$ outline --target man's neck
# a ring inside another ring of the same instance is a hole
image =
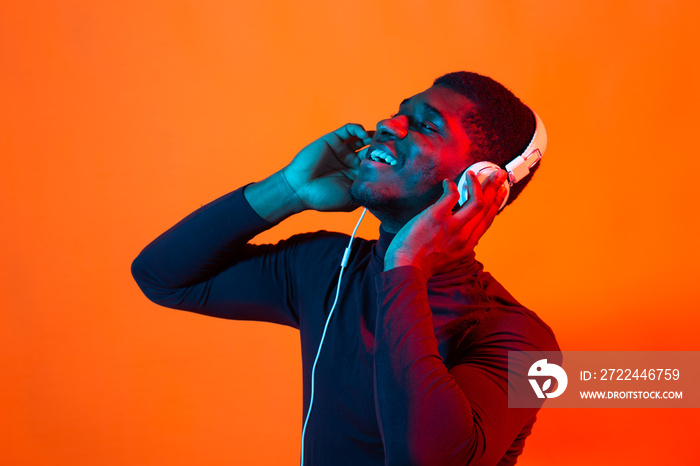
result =
[[[380,211],[368,208],[368,209],[380,222],[383,230],[394,235],[398,233],[415,215],[397,215],[393,212]],[[419,211],[416,215],[420,213]]]
[[[395,235],[403,226],[402,224],[396,223],[390,221],[384,220],[385,221],[381,221],[380,228],[384,230],[384,231],[393,235]]]

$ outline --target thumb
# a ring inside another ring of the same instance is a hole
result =
[[[446,179],[442,182],[443,188],[443,193],[436,203],[435,202],[436,207],[443,209],[450,210],[453,208],[459,199],[459,194],[456,186],[454,182],[450,180]]]

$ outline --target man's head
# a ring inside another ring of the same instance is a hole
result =
[[[468,109],[463,116],[463,126],[472,143],[470,158],[473,163],[483,160],[494,163],[502,168],[526,149],[535,131],[535,119],[532,111],[519,100],[512,92],[491,78],[470,72],[456,72],[447,74],[435,80],[433,86],[447,87],[470,100],[474,105]],[[514,201],[539,167],[539,163],[530,170],[530,174],[511,187],[507,205]]]
[[[456,180],[469,165],[478,161],[487,160],[503,166],[525,149],[534,132],[534,115],[512,93],[491,79],[474,73],[458,72],[439,77],[430,88],[402,102],[396,115],[377,124],[377,130],[368,152],[368,159],[363,161],[351,190],[352,199],[370,210],[380,219],[387,230],[395,230],[436,201],[442,192],[442,179]],[[532,175],[531,174],[511,189],[511,200],[517,195]],[[383,156],[391,163],[383,163]]]

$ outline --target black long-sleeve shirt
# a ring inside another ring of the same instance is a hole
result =
[[[383,273],[383,258],[393,236],[380,229],[379,241],[356,239],[343,277],[338,305],[331,322],[317,367],[314,406],[306,433],[305,465],[514,464],[535,421],[536,409],[508,408],[508,351],[559,351],[551,328],[515,300],[471,255],[459,270],[425,280],[417,267],[402,266]],[[304,388],[304,413],[308,409],[311,371],[325,321],[332,305],[342,257],[349,238],[343,234],[323,232],[297,235],[273,245],[252,245],[250,239],[272,226],[254,212],[239,189],[197,210],[146,247],[133,263],[132,273],[147,298],[164,306],[230,319],[269,321],[300,329]]]

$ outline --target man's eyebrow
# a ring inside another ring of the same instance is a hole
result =
[[[439,118],[443,121],[447,121],[446,120],[442,112],[438,109],[434,107],[433,106],[423,102],[419,105],[426,108],[428,112],[433,114]],[[408,104],[411,102],[412,98],[403,99],[399,106],[399,108],[403,107],[403,106]]]
[[[428,104],[422,104],[424,105],[429,113],[433,113],[435,115],[440,119],[443,121],[446,121],[444,116],[441,111],[434,107]]]

